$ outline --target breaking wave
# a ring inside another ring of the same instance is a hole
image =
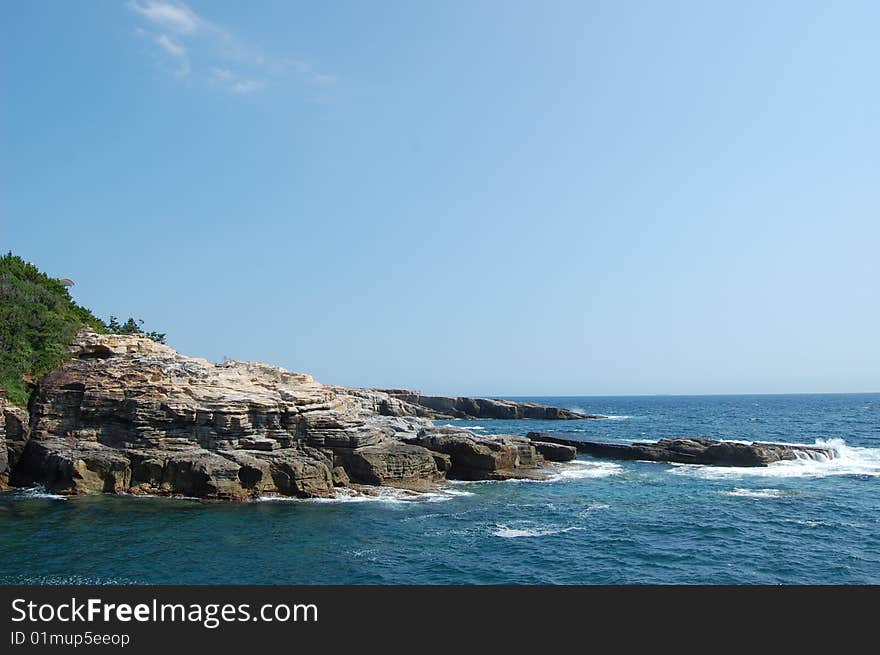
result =
[[[16,498],[25,499],[46,499],[67,501],[67,497],[63,495],[51,493],[42,485],[37,485],[33,487],[18,489],[13,492],[13,494]]]
[[[388,487],[376,487],[366,491],[348,488],[340,488],[335,491],[334,496],[326,498],[300,498],[285,496],[268,495],[257,498],[255,502],[296,503],[315,503],[320,504],[377,502],[384,503],[445,502],[457,497],[474,495],[470,492],[446,488],[430,492],[418,492]]]
[[[673,474],[691,476],[710,480],[739,479],[745,477],[768,478],[819,478],[833,476],[855,476],[880,477],[880,449],[848,446],[843,439],[817,439],[813,445],[831,449],[836,453],[836,457],[828,458],[822,455],[813,458],[804,453],[798,453],[798,459],[794,460],[776,462],[765,467],[721,467],[685,464],[674,464]]]
[[[741,497],[755,499],[766,499],[784,497],[782,496],[789,495],[783,490],[771,488],[750,489],[744,488],[735,488],[731,491],[722,491],[721,494],[736,497]]]
[[[524,528],[510,527],[505,524],[496,524],[496,529],[492,532],[493,536],[504,538],[539,537],[549,536],[559,534],[575,531],[583,530],[584,528],[576,526],[572,526],[561,528]]]
[[[554,482],[568,480],[592,478],[603,478],[621,474],[623,470],[622,466],[618,464],[609,462],[597,462],[578,460],[575,460],[561,465],[561,469],[559,473],[549,478],[547,481]]]
[[[623,467],[615,463],[599,461],[595,462],[579,460],[575,460],[557,465],[557,472],[542,479],[538,478],[514,478],[502,480],[447,480],[450,484],[458,486],[509,484],[539,484],[554,483],[571,480],[591,478],[603,478],[623,473]]]

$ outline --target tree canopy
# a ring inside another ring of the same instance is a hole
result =
[[[130,318],[122,324],[113,315],[107,323],[73,301],[66,286],[60,280],[49,277],[33,265],[10,252],[0,258],[0,382],[9,400],[17,404],[26,404],[28,395],[25,377],[39,377],[60,364],[67,358],[69,345],[79,329],[88,328],[101,333],[128,334],[140,333],[164,344],[165,333],[147,332],[142,329],[143,321]]]

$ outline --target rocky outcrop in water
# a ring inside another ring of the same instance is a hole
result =
[[[451,478],[465,480],[503,480],[515,478],[526,478],[541,479],[546,476],[547,471],[543,466],[545,460],[528,438],[504,434],[492,438],[482,437],[463,429],[451,427],[431,427],[423,429],[414,437],[404,438],[405,442],[448,456],[450,460],[450,467],[446,474]]]
[[[574,446],[531,439],[531,442],[536,451],[543,456],[546,460],[556,462],[566,462],[575,459],[577,455],[577,450]]]
[[[570,440],[543,433],[531,432],[527,436],[534,441],[550,442],[576,448],[578,452],[599,458],[664,462],[721,466],[758,467],[785,460],[808,459],[825,460],[835,458],[837,454],[832,448],[791,444],[753,442],[745,443],[694,438],[662,439],[653,443],[634,443],[629,445]]]
[[[82,333],[71,347],[72,358],[39,381],[31,397],[29,436],[17,409],[4,415],[9,463],[3,478],[15,485],[42,484],[55,493],[82,494],[108,492],[190,496],[237,500],[275,494],[308,497],[329,497],[338,486],[381,485],[422,491],[448,478],[491,479],[546,476],[551,473],[541,453],[526,438],[478,436],[466,430],[437,428],[406,401],[381,391],[321,385],[310,376],[259,363],[234,361],[218,364],[186,356],[142,336]]]
[[[428,396],[409,390],[391,389],[387,390],[377,390],[389,397],[390,401],[384,401],[377,409],[383,414],[393,416],[417,416],[433,419],[518,419],[569,420],[608,418],[602,415],[584,414],[561,408],[547,406],[536,403],[483,398],[435,396]]]
[[[437,454],[416,445],[393,441],[389,441],[382,444],[353,449],[344,453],[341,458],[343,470],[350,481],[368,485],[391,486],[419,491],[428,489],[432,485],[443,480],[450,465],[444,460],[438,462]]]

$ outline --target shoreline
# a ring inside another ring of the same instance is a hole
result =
[[[266,495],[333,498],[339,488],[370,486],[429,491],[448,478],[474,480],[548,477],[554,473],[548,464],[574,458],[574,449],[538,446],[523,436],[482,434],[463,428],[436,425],[433,421],[496,419],[572,421],[598,417],[535,403],[478,398],[425,396],[408,390],[359,389],[320,384],[310,376],[257,362],[229,361],[219,364],[183,355],[144,336],[80,332],[70,347],[70,358],[32,385],[28,413],[0,399],[0,435],[7,443],[0,466],[0,485],[22,488],[41,483],[51,494],[72,495],[109,492],[166,496],[179,495],[239,502]]]

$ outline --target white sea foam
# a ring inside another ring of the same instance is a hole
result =
[[[833,449],[837,457],[829,458],[821,455],[814,459],[803,453],[798,454],[798,459],[773,463],[765,467],[721,467],[685,464],[674,465],[673,474],[691,476],[710,480],[739,479],[746,477],[773,478],[817,478],[833,476],[857,476],[880,477],[880,449],[848,446],[843,439],[835,439],[825,440],[817,439],[813,445]]]
[[[473,431],[482,431],[488,429],[484,426],[462,425],[463,424],[455,425],[447,423],[441,427],[450,427],[461,428]]]
[[[82,585],[136,585],[145,583],[132,579],[120,578],[103,578],[77,574],[65,575],[27,575],[18,574],[9,576],[0,575],[0,585],[33,585],[48,586],[61,585],[68,586],[73,585],[77,586]]]
[[[603,478],[621,474],[624,470],[619,464],[608,462],[596,461],[573,460],[565,463],[556,464],[557,472],[542,479],[518,478],[503,480],[449,480],[453,485],[515,484],[536,484],[553,483],[570,480],[590,478]]]
[[[475,494],[472,492],[449,488],[448,487],[443,489],[440,493],[445,496],[472,496]]]
[[[165,500],[181,500],[203,502],[211,502],[211,499],[175,494],[168,494],[134,493],[124,492],[106,492],[102,495],[109,496],[115,496],[136,499],[152,500],[156,499]]]
[[[763,499],[778,498],[786,495],[785,491],[779,489],[769,488],[752,489],[744,488],[735,488],[731,491],[725,491],[719,492],[724,495],[756,499]]]
[[[577,526],[572,526],[560,528],[524,528],[510,527],[505,524],[496,524],[496,529],[491,533],[495,536],[505,538],[536,537],[541,537],[581,530],[585,529]]]
[[[594,512],[609,509],[610,505],[603,503],[592,503],[584,508],[578,511],[576,515],[580,518],[588,518]]]
[[[43,485],[37,485],[36,486],[27,488],[19,489],[14,492],[19,498],[36,499],[67,500],[66,496],[58,494],[54,494],[47,491]]]
[[[351,551],[352,555],[357,558],[362,558],[368,561],[374,562],[378,560],[377,553],[379,552],[375,549],[365,549],[361,550],[355,550]]]
[[[555,482],[567,480],[593,478],[602,478],[621,474],[624,470],[619,464],[608,462],[591,462],[580,460],[575,460],[560,465],[560,471],[546,481]]]
[[[433,502],[442,502],[451,500],[456,497],[474,495],[470,492],[461,490],[446,488],[431,492],[418,492],[388,487],[376,487],[366,491],[349,488],[340,488],[335,490],[333,497],[325,498],[300,498],[285,496],[268,495],[257,498],[256,502],[299,503],[352,503],[371,502],[394,503]]]
[[[580,405],[576,405],[566,408],[570,411],[575,412],[581,414],[591,414],[595,412],[592,410],[588,410]],[[623,420],[633,418],[632,416],[628,415],[613,415],[603,414],[602,416],[607,419],[616,420]]]

